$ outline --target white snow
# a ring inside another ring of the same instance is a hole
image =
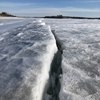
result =
[[[0,23],[0,26],[4,25],[2,24],[4,23]]]
[[[21,17],[0,17],[0,21],[2,18],[3,20],[6,19],[12,19],[10,20],[15,19],[25,19]]]
[[[50,65],[54,55],[57,50],[55,38],[51,32],[50,26],[44,25],[46,24],[39,19],[39,22],[38,19],[24,19],[12,20],[12,18],[9,22],[8,18],[6,21],[1,19],[0,18],[0,22],[4,22],[4,26],[0,26],[0,29],[3,31],[0,31],[0,100],[41,100],[44,90],[44,88],[48,80],[49,76]]]
[[[63,56],[62,65],[63,72],[61,80],[61,86],[60,95],[59,93],[60,100],[100,100],[100,60],[100,20],[90,20],[78,19],[80,20],[74,19],[52,19],[45,19],[44,21],[51,26],[51,29],[55,30],[57,35],[63,42],[65,46],[65,48],[63,52]]]

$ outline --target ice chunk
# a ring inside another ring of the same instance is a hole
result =
[[[36,23],[30,23],[29,19],[25,19],[23,22],[22,26],[18,25],[17,24],[16,28],[13,27],[12,31],[8,26],[9,30],[5,30],[8,32],[2,32],[3,41],[0,41],[0,100],[8,100],[6,99],[13,100],[20,100],[18,99],[25,100],[41,100],[44,90],[45,84],[46,84],[49,77],[49,72],[51,63],[54,55],[57,50],[55,38],[54,37],[47,25],[42,25],[41,22],[36,21]]]

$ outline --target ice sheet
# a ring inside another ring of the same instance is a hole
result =
[[[55,30],[57,35],[63,42],[66,48],[64,49],[63,54],[62,66],[63,72],[61,80],[61,88],[59,96],[60,96],[60,100],[100,100],[100,20],[86,20],[68,19],[57,19],[59,20],[53,19],[45,19],[46,24],[48,24],[52,27],[50,28]]]
[[[15,18],[11,17],[0,17],[0,34],[1,34],[7,31],[20,26],[27,25],[25,24],[29,23],[33,21],[36,21],[36,19],[30,18],[21,18],[13,17]]]
[[[50,65],[53,58],[54,54],[57,50],[55,39],[53,35],[49,26],[45,25],[42,21],[34,19],[21,19],[21,20],[14,22],[13,20],[9,21],[9,23],[3,26],[0,26],[1,31],[2,30],[0,34],[0,100],[41,100],[44,88],[49,76]]]

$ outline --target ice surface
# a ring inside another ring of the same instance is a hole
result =
[[[9,17],[10,18],[6,17],[8,18],[4,17],[0,17],[0,34],[1,34],[11,29],[21,26],[26,25],[28,23],[29,23],[33,21],[35,22],[37,20],[35,19],[32,20],[32,18],[21,18],[13,17],[15,18]]]
[[[61,80],[61,88],[59,96],[60,96],[60,100],[100,100],[100,21],[98,20],[85,20],[69,19],[47,19],[43,20],[52,27],[50,28],[56,31],[56,35],[62,40],[65,46],[65,48],[63,52],[63,56],[62,65],[63,72]]]
[[[57,50],[55,39],[51,31],[50,27],[46,25],[39,19],[14,19],[15,20],[10,19],[10,22],[8,18],[6,21],[2,19],[0,19],[0,22],[5,24],[1,26],[0,27],[0,71],[0,100],[41,100],[44,88],[49,76],[50,65],[53,58],[54,54]]]

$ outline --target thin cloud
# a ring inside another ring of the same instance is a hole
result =
[[[76,2],[84,2],[82,3],[86,2],[84,3],[90,3],[94,2],[95,3],[100,2],[100,0],[76,0]]]
[[[88,9],[90,8],[84,8],[70,7],[64,7],[66,8],[62,7],[64,8],[50,7],[44,7],[44,4],[40,4],[39,2],[39,4],[33,3],[18,3],[4,2],[0,2],[0,8],[1,6],[0,10],[1,12],[3,7],[3,11],[5,10],[6,12],[17,15],[23,15],[21,14],[26,15],[35,15],[33,16],[41,15],[39,16],[44,15],[51,15],[64,14],[66,15],[72,13],[81,13],[85,12],[83,13],[89,13],[87,12],[92,13],[100,13],[100,8],[94,8]],[[87,0],[89,2],[93,2],[94,0]],[[100,1],[100,0],[96,0],[94,1]],[[74,1],[78,1],[80,0],[76,0]],[[82,0],[79,1],[82,2]],[[69,0],[71,1],[73,0]],[[87,1],[85,0],[83,0],[85,1]],[[15,9],[12,9],[13,8]]]
[[[100,12],[100,9],[98,8],[91,9],[85,8],[79,8],[70,7],[66,8],[63,8],[62,11],[75,12]]]
[[[69,1],[65,1],[68,2],[74,2],[87,3],[93,3],[91,2],[96,3],[100,2],[100,0],[71,0]]]
[[[17,12],[21,12],[19,13],[24,12],[38,12],[36,11],[41,12],[53,12],[51,13],[56,12],[60,12],[64,11],[69,12],[100,12],[100,9],[98,8],[91,9],[85,8],[79,8],[71,7],[68,7],[64,8],[32,8],[26,9],[22,9],[19,11],[15,11]]]
[[[11,7],[9,8],[14,7],[24,7],[25,5],[25,7],[33,5],[37,5],[34,3],[17,3],[5,2],[0,2],[0,7]]]
[[[72,14],[73,13],[77,13],[75,14],[80,13],[88,13],[86,14],[91,13],[100,13],[100,9],[94,8],[96,9],[91,9],[77,8],[71,7],[68,7],[64,8],[36,8],[22,9],[15,11],[16,10],[12,10],[6,11],[12,14],[18,15],[22,15],[25,16],[23,15],[32,16],[38,16],[53,15],[60,15],[58,14],[66,15],[70,15],[70,12]]]

